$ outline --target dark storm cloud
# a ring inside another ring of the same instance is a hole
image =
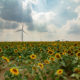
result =
[[[1,20],[0,21],[0,29],[14,29],[18,27],[16,26],[19,26],[17,23],[6,21],[5,22]]]
[[[18,25],[19,24],[15,23],[6,22],[5,24],[5,28],[8,29],[15,29]]]
[[[0,4],[2,7],[0,10],[0,17],[5,20],[11,21],[15,21],[21,23],[19,22],[23,22],[27,24],[28,25],[28,29],[31,30],[33,30],[33,22],[31,12],[32,14],[31,8],[28,4],[25,10],[23,10],[22,3],[23,0],[0,0]],[[7,27],[5,28],[11,28],[9,27],[5,26]],[[15,26],[16,25],[12,26],[15,27]]]
[[[23,22],[27,22],[26,23],[29,27],[28,26],[28,30],[32,30],[30,31],[34,30],[34,28],[32,16],[32,11],[30,6],[28,5],[30,4],[28,4],[25,11],[24,10]]]
[[[6,0],[2,2],[3,8],[1,9],[1,13],[0,17],[6,20],[10,20],[14,21],[21,22],[23,13],[22,8],[21,0]]]

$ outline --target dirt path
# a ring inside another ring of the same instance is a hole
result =
[[[0,80],[5,80],[4,75],[5,71],[10,70],[7,68],[0,71]]]

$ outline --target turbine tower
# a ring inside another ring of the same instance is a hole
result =
[[[22,27],[22,42],[23,40],[23,34],[24,30],[23,29],[23,24]]]

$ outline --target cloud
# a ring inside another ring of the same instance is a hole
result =
[[[75,11],[78,15],[79,17],[80,15],[80,6],[77,6],[77,9],[76,7]]]
[[[6,0],[8,1],[3,1],[3,8],[1,9],[1,13],[0,17],[6,20],[14,21],[21,22],[22,20],[23,12],[22,7],[21,0]]]
[[[80,0],[59,0],[61,1],[57,0],[50,0],[52,1],[48,0],[0,0],[0,29],[5,29],[1,31],[3,32],[0,32],[0,36],[2,36],[2,40],[21,40],[21,32],[17,33],[15,33],[11,30],[16,30],[21,27],[22,22],[24,22],[24,28],[25,26],[24,31],[25,29],[27,33],[28,31],[27,37],[24,33],[24,40],[29,40],[27,41],[36,40],[56,40],[60,39],[60,40],[64,39],[71,40],[79,40],[79,38],[78,38],[80,34],[80,7],[78,1]],[[15,39],[15,37],[18,37],[18,39]],[[11,31],[11,32],[9,31],[10,29]],[[20,34],[20,38],[19,36]]]
[[[33,21],[35,27],[33,28],[37,31],[42,32],[47,32],[48,30],[47,31],[47,26],[51,24],[53,21],[56,15],[57,14],[52,11],[48,12],[39,12],[39,13],[35,11],[32,11],[32,15]]]
[[[29,3],[27,3],[26,9],[23,9],[22,0],[8,0],[6,1],[2,0],[0,1],[2,6],[3,6],[0,10],[0,18],[5,19],[3,20],[11,21],[9,22],[14,21],[19,23],[23,23],[22,22],[26,24],[27,26],[28,24],[28,30],[33,30],[33,22],[31,13],[32,13],[31,7]],[[15,24],[14,27],[15,29]],[[2,1],[2,2],[1,3],[1,1]],[[7,23],[7,25],[8,25],[8,24]]]
[[[62,27],[63,32],[67,35],[71,35],[69,34],[73,35],[80,35],[80,12],[78,11],[79,7],[78,7],[74,10],[76,11],[78,15],[76,19],[68,20],[66,24]],[[75,37],[76,36],[74,36],[74,37]]]
[[[70,20],[67,20],[66,24],[65,24],[59,29],[58,30],[60,34],[57,36],[60,36],[59,40],[60,39],[73,40],[80,40],[79,35],[80,37],[80,9],[79,11],[80,7],[78,6],[74,9],[74,13],[75,11],[77,13],[77,17]]]
[[[21,41],[21,33],[20,32],[18,33],[16,32],[12,29],[8,30],[7,28],[7,30],[3,30],[2,33],[0,30],[0,37],[1,35],[0,41]]]
[[[68,33],[71,34],[75,35],[73,34],[80,35],[80,6],[78,6],[75,10],[75,11],[77,14],[78,15],[77,18],[67,22],[66,26],[68,27]]]
[[[67,23],[64,27],[66,32],[69,34],[72,34],[75,35],[73,34],[80,35],[80,22],[79,24],[80,20],[78,19],[74,19],[72,20],[67,22]]]
[[[20,25],[16,22],[12,22],[14,21],[9,22],[11,21],[6,21],[0,18],[0,29],[15,29]]]
[[[80,0],[72,0],[77,3],[80,2]]]

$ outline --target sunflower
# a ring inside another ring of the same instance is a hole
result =
[[[58,69],[56,72],[57,75],[61,75],[63,73],[63,69]]]
[[[44,67],[42,63],[38,63],[38,67],[39,65],[40,69],[44,69],[42,68]]]
[[[46,64],[49,64],[50,63],[49,60],[44,60],[45,65]]]
[[[76,73],[80,73],[80,68],[74,68],[74,72]]]
[[[57,59],[61,59],[61,55],[58,53],[56,53],[55,56]]]
[[[26,50],[26,47],[22,47],[22,50]]]
[[[14,49],[14,53],[18,53],[18,50],[16,49]]]
[[[0,54],[2,52],[2,48],[0,48]]]
[[[31,54],[30,57],[32,59],[36,59],[36,55],[35,54]]]
[[[21,56],[18,57],[21,59]]]
[[[48,47],[48,50],[51,50],[51,47]]]
[[[41,53],[43,50],[41,47],[40,49]]]
[[[78,53],[78,50],[75,50],[75,53]]]
[[[77,44],[74,44],[74,46],[77,46]]]
[[[10,62],[10,61],[7,57],[3,56],[2,55],[2,59],[3,59],[8,62]]]
[[[10,46],[5,46],[6,49],[10,48],[8,47]]]
[[[67,53],[64,52],[59,54],[64,55]]]
[[[32,69],[33,70],[35,70],[36,72],[37,67],[33,66]]]
[[[79,59],[80,57],[80,52],[76,53],[76,55]]]
[[[22,45],[25,47],[26,47],[26,44]]]
[[[69,49],[67,53],[70,54],[73,52],[70,50]]]
[[[54,57],[50,57],[49,60],[54,61],[55,61],[55,58]]]
[[[78,73],[79,69],[78,68],[74,68],[74,72]]]
[[[49,55],[53,55],[53,50],[48,50]]]
[[[18,75],[19,74],[19,70],[16,68],[14,67],[10,69],[10,72],[14,75]]]

